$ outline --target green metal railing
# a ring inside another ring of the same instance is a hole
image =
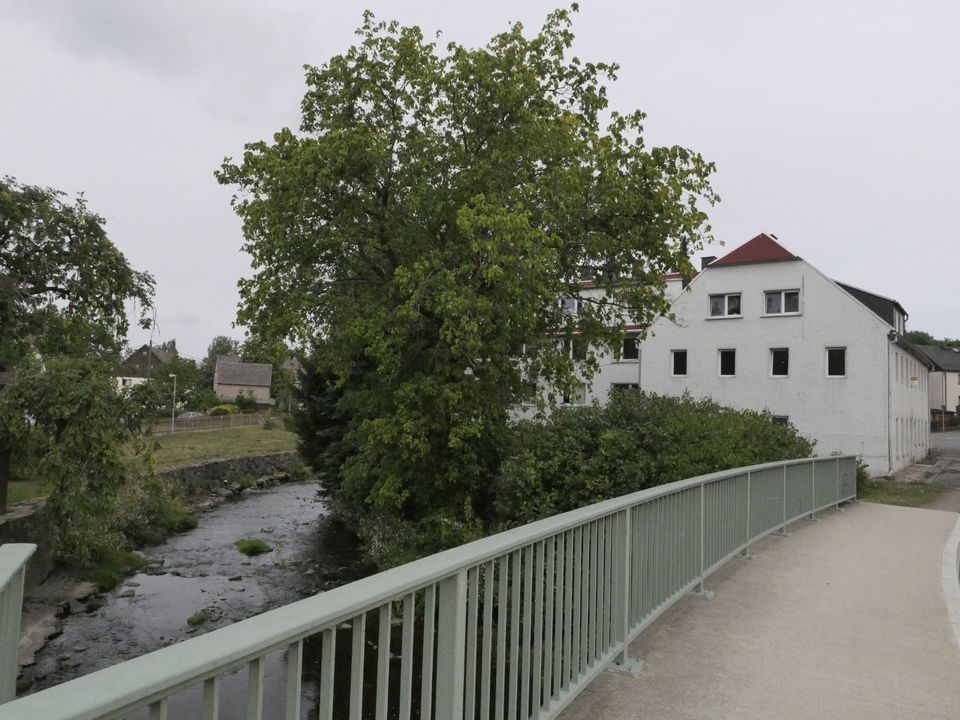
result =
[[[765,464],[711,474],[660,486],[553,517],[452,549],[280,608],[9,703],[0,708],[3,720],[83,720],[120,718],[146,707],[152,720],[166,719],[171,696],[195,687],[195,717],[217,719],[223,676],[245,666],[245,715],[248,720],[301,717],[304,641],[321,643],[317,705],[320,717],[462,720],[553,719],[605,666],[626,660],[627,645],[660,614],[688,592],[700,590],[710,573],[764,535],[783,530],[792,522],[856,497],[854,455]],[[264,709],[264,668],[268,654],[285,653],[285,699]],[[336,653],[339,636],[349,636],[350,653]],[[367,644],[376,656],[367,662]]]

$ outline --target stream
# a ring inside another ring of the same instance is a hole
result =
[[[332,519],[317,496],[316,482],[293,482],[246,493],[240,498],[227,500],[198,517],[200,526],[143,552],[151,564],[106,595],[104,605],[94,612],[71,615],[63,620],[62,634],[50,640],[37,654],[32,691],[40,690],[150,652],[361,577],[353,538]],[[222,678],[220,717],[224,720],[244,717],[246,673],[240,670]],[[282,705],[286,660],[282,652],[270,654],[265,663],[264,709]],[[170,717],[187,720],[199,713],[199,687],[170,698]],[[273,546],[273,551],[249,558],[234,547],[234,542],[244,538],[259,538]],[[307,717],[316,696],[316,685],[305,676],[302,717]],[[203,610],[209,619],[193,627],[186,620]],[[129,717],[147,717],[145,711]]]

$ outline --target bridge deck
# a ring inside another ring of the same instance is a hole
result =
[[[803,521],[793,524],[791,537],[770,536],[751,548],[752,559],[734,560],[712,577],[707,586],[717,592],[712,600],[685,598],[666,613],[632,645],[632,653],[645,661],[638,678],[604,672],[564,711],[563,720],[635,720],[844,718],[937,719],[960,718],[960,655],[941,584],[941,555],[958,517],[956,513],[861,503],[849,507],[843,514],[827,513],[816,523]]]

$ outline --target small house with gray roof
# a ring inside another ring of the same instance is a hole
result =
[[[932,361],[934,367],[930,374],[929,390],[928,395],[933,424],[955,425],[960,412],[960,347],[922,345],[917,347]]]
[[[259,410],[273,407],[274,401],[271,397],[272,365],[268,363],[253,363],[241,362],[238,357],[221,355],[217,357],[214,376],[214,392],[220,399],[233,402],[241,395],[249,395],[254,399]]]

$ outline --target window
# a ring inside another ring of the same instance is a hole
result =
[[[624,339],[620,355],[621,360],[639,360],[639,337],[635,334],[628,334]]]
[[[785,427],[789,425],[789,416],[773,415],[771,418],[772,423],[776,425],[784,426]]]
[[[132,380],[128,378],[123,378],[121,383],[123,387],[128,387],[132,386]]]
[[[710,313],[711,317],[727,316],[740,316],[741,312],[741,297],[739,293],[734,294],[728,294],[710,295]]]
[[[765,314],[798,314],[800,309],[799,306],[799,290],[777,290],[765,292]]]
[[[582,405],[586,403],[586,387],[583,383],[575,386],[572,390],[563,394],[562,400],[563,404],[567,404]]]
[[[687,376],[687,350],[672,350],[672,375],[677,376]]]
[[[611,383],[611,392],[621,392],[628,391],[639,390],[639,383]]]
[[[577,335],[570,340],[564,340],[563,345],[564,351],[574,360],[581,361],[586,359],[587,351],[587,345],[586,340]]]
[[[771,360],[771,375],[779,377],[788,376],[789,372],[789,350],[784,348],[770,350]]]
[[[719,354],[720,376],[735,376],[736,372],[736,351],[732,349],[727,349],[725,350],[720,350]]]
[[[522,388],[521,401],[524,403],[531,404],[536,403],[538,391],[538,385],[534,382],[524,382]]]
[[[578,312],[582,309],[582,300],[576,298],[571,297],[567,298],[564,298],[559,302],[563,310],[569,313],[574,314]]]
[[[846,348],[840,347],[838,348],[827,348],[827,377],[844,377],[846,374]]]

